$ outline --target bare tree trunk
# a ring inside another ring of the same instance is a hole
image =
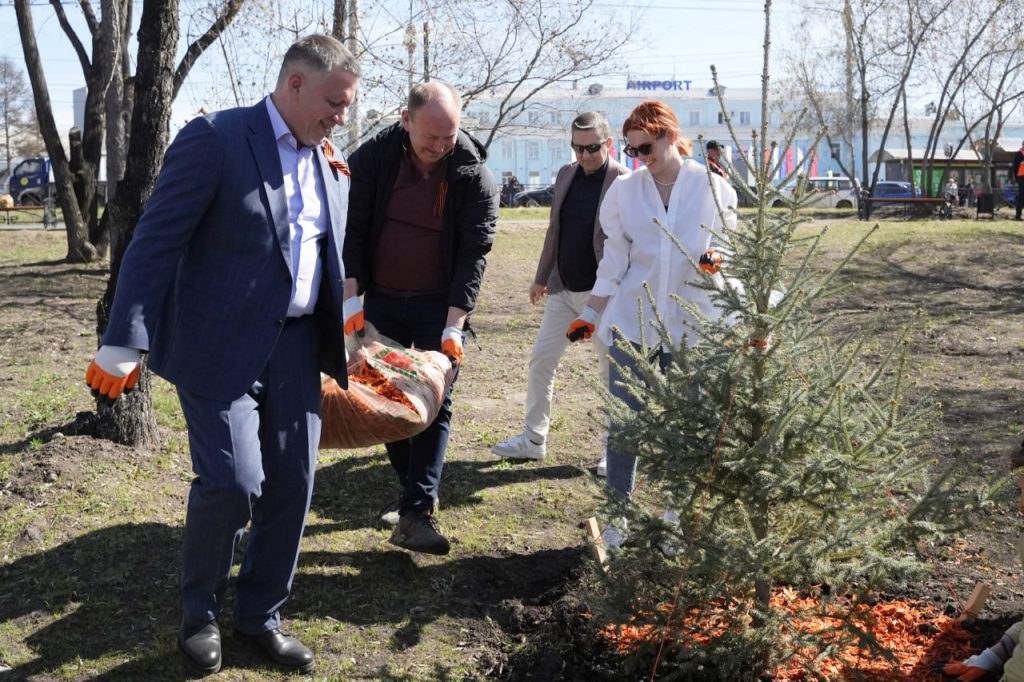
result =
[[[844,133],[841,137],[848,142],[851,167],[847,174],[855,183],[859,182],[856,176],[856,151],[853,144],[855,123],[854,76],[854,63],[852,25],[852,9],[850,5],[850,0],[846,0],[843,13],[843,22],[846,48],[845,71],[846,94],[844,124]]]
[[[135,97],[125,177],[102,219],[111,235],[111,275],[105,292],[97,307],[97,325],[100,335],[106,327],[122,259],[140,216],[153,188],[169,138],[169,124],[174,88],[174,62],[178,37],[178,0],[145,0],[139,32],[139,60],[135,80]],[[99,407],[97,434],[114,441],[140,447],[149,447],[157,442],[158,434],[150,397],[150,375],[144,364],[137,390],[115,403],[112,409]]]
[[[910,127],[907,97],[905,88],[902,93],[903,122],[907,152],[907,162],[908,180],[911,184],[911,190],[913,195],[916,184],[914,177],[912,134]]]
[[[140,378],[134,390],[124,394],[110,407],[103,403],[98,404],[95,425],[94,436],[115,442],[145,449],[151,449],[159,445],[159,432],[152,408],[151,395],[152,376],[144,358],[140,372]]]
[[[36,113],[39,126],[54,173],[58,203],[63,213],[66,229],[68,246],[66,260],[70,262],[87,262],[96,259],[96,251],[89,239],[80,208],[74,197],[69,164],[53,117],[48,88],[37,45],[31,8],[28,0],[15,0],[14,4],[27,71],[32,88]]]
[[[411,91],[415,83],[414,66],[414,57],[417,44],[415,28],[410,18],[410,20],[406,27],[404,44],[406,48],[408,57],[407,56],[406,67],[408,90]]]
[[[361,52],[358,48],[358,36],[360,28],[358,13],[358,0],[349,0],[348,18],[349,22],[348,48],[357,59],[361,56]],[[358,94],[348,110],[348,124],[349,136],[348,149],[353,151],[360,141],[360,98]]]
[[[105,103],[106,111],[106,156],[107,185],[104,199],[108,203],[113,197],[117,183],[123,178],[126,162],[131,109],[128,90],[128,84],[131,77],[129,64],[128,41],[131,26],[132,6],[130,2],[119,5],[122,43],[119,50],[115,53],[116,61],[113,70],[114,76],[108,89]]]
[[[180,62],[175,66],[179,29],[179,0],[144,0],[138,38],[138,64],[135,77],[126,84],[126,97],[130,104],[131,118],[124,175],[104,213],[101,228],[111,238],[111,272],[104,295],[97,303],[97,333],[101,337],[108,323],[122,259],[157,179],[169,138],[169,124],[174,98],[198,58],[232,21],[242,5],[242,0],[227,0],[209,29],[189,46]],[[144,361],[136,390],[116,401],[111,408],[99,403],[97,410],[96,436],[138,447],[151,447],[158,442],[158,432],[151,401],[151,376]]]
[[[424,20],[423,27],[423,78],[424,82],[430,82],[430,53],[429,30],[429,23]]]
[[[346,40],[347,0],[334,0],[334,8],[332,31],[332,36],[344,44]]]

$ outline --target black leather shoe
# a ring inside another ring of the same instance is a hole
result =
[[[186,635],[185,629],[179,632],[178,642],[179,648],[187,664],[192,670],[206,674],[216,673],[220,670],[222,663],[222,657],[221,640],[219,628],[215,621],[211,621],[196,632]]]
[[[257,635],[251,635],[235,630],[236,635],[253,642],[275,663],[281,666],[303,673],[311,672],[314,667],[314,660],[312,652],[297,639],[279,629],[275,628]]]

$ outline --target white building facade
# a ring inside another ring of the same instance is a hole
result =
[[[745,168],[740,151],[749,152],[753,147],[752,131],[761,129],[761,89],[721,88],[728,114],[723,114],[717,95],[713,90],[689,80],[666,79],[662,80],[629,80],[617,87],[595,84],[575,89],[550,88],[539,93],[512,123],[500,129],[488,148],[488,165],[500,183],[513,177],[526,187],[542,187],[552,183],[559,167],[574,159],[569,145],[571,121],[582,111],[598,111],[608,118],[615,143],[614,156],[627,165],[639,165],[637,161],[622,157],[622,124],[634,107],[644,100],[657,99],[669,106],[676,113],[683,135],[694,142],[693,158],[703,161],[703,149],[697,140],[715,140],[723,147],[726,158],[745,176]],[[798,163],[810,174],[842,174],[834,155],[843,156],[843,149],[832,150],[824,141],[813,148],[813,140],[796,139],[788,151],[788,168]],[[499,97],[476,99],[467,108],[463,126],[483,137],[497,118]],[[727,122],[731,123],[739,144],[732,139]],[[786,166],[787,152],[777,152]]]
[[[722,87],[722,99],[728,112],[724,114],[711,84],[673,78],[661,80],[630,80],[617,84],[593,84],[571,88],[549,88],[538,93],[510,123],[499,128],[488,149],[488,165],[500,184],[514,178],[527,188],[541,188],[553,183],[559,167],[574,159],[569,145],[571,121],[582,111],[599,111],[608,118],[615,143],[614,156],[628,166],[640,163],[622,155],[622,123],[639,102],[656,98],[674,110],[684,135],[694,141],[693,157],[703,162],[704,150],[697,140],[716,140],[725,150],[724,154],[741,176],[750,179],[742,157],[753,149],[753,132],[761,129],[761,89]],[[846,175],[844,169],[854,169],[859,179],[863,172],[859,139],[852,147],[822,138],[817,144],[811,135],[798,136],[783,149],[779,113],[769,113],[769,142],[780,142],[772,160],[778,162],[777,181],[797,167],[810,176]],[[497,120],[500,95],[473,100],[466,111],[462,125],[484,141]],[[880,130],[872,129],[869,141],[869,178],[877,159],[881,162],[880,179],[909,179],[907,167],[891,163],[893,154],[876,155],[880,144]],[[997,142],[1000,151],[996,156],[1005,165],[1006,155],[1017,150],[1024,139],[1024,123],[1016,119],[1004,127]],[[924,116],[910,119],[915,163],[920,161],[933,120]],[[944,161],[943,153],[963,139],[965,129],[960,121],[947,121],[935,159]],[[968,163],[953,171],[959,182],[978,181],[981,174]],[[886,149],[906,148],[905,134],[893,127],[885,145]],[[964,149],[953,158],[965,155],[978,158],[972,149]],[[791,109],[798,109],[797,103],[789,103]],[[999,179],[1006,171],[998,170]]]

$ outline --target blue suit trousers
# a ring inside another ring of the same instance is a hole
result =
[[[280,626],[279,610],[289,596],[298,559],[299,547],[311,498],[320,433],[320,384],[317,363],[318,335],[313,316],[287,320],[264,371],[245,394],[232,401],[217,400],[177,388],[188,429],[194,477],[190,490],[185,527],[181,583],[184,630],[188,633],[217,618],[223,606],[236,547],[247,525],[251,527],[238,577],[234,628],[252,635]]]

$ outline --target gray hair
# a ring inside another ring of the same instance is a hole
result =
[[[303,37],[294,42],[285,53],[279,75],[279,81],[298,67],[304,67],[321,74],[340,68],[358,78],[360,74],[359,65],[352,53],[336,38],[323,34],[312,34]]]
[[[592,111],[580,113],[574,120],[571,125],[571,130],[576,131],[593,130],[597,133],[601,140],[605,140],[611,137],[611,130],[607,119],[603,114]]]
[[[446,94],[451,97],[457,112],[462,110],[462,99],[457,90],[451,85],[442,81],[431,81],[431,82],[415,84],[410,90],[407,102],[407,111],[411,115],[430,101],[441,99]]]

